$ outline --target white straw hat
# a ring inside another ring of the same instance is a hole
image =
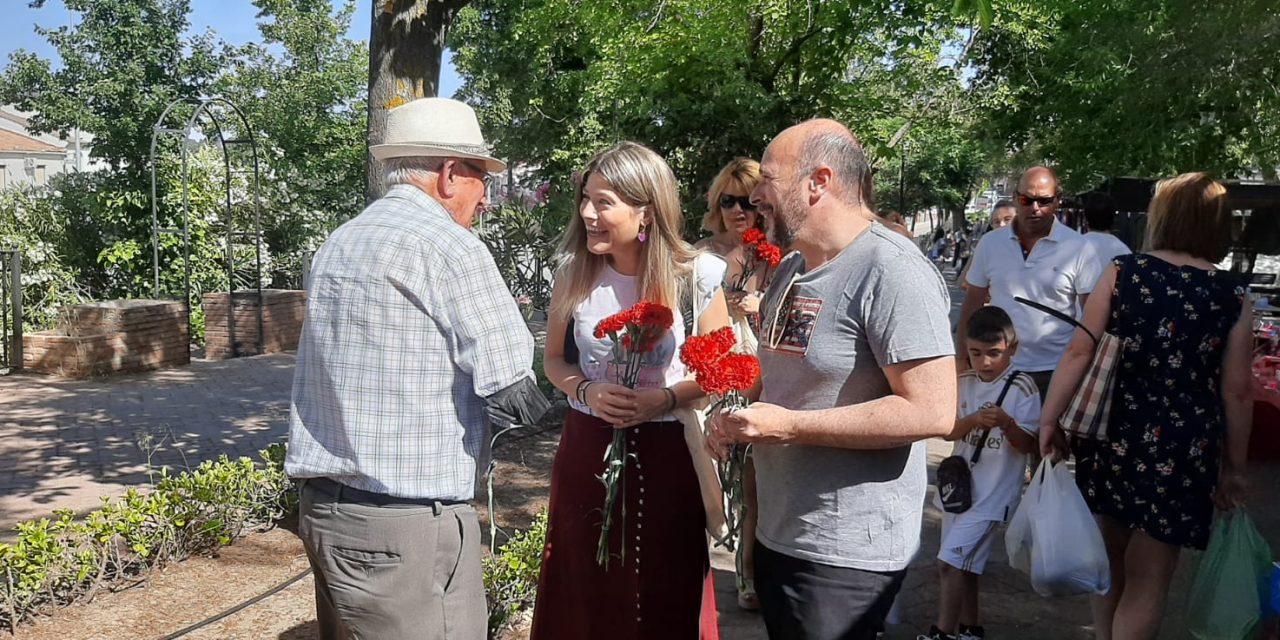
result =
[[[505,171],[506,163],[492,157],[482,135],[473,108],[462,102],[445,98],[423,98],[406,103],[389,110],[384,144],[372,145],[369,150],[378,161],[401,157],[442,157],[480,160],[488,172]]]

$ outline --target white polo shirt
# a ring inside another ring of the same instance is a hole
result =
[[[1083,236],[1086,242],[1090,244],[1093,249],[1099,265],[1099,277],[1111,264],[1112,259],[1118,256],[1132,254],[1131,249],[1122,241],[1112,234],[1101,232],[1088,232]]]
[[[1012,225],[985,234],[974,253],[967,278],[969,285],[989,289],[992,304],[1005,310],[1012,317],[1019,344],[1012,363],[1015,369],[1028,372],[1050,371],[1056,368],[1074,331],[1073,326],[1048,314],[1015,301],[1014,297],[1022,297],[1059,310],[1077,319],[1083,317],[1076,297],[1091,292],[1101,272],[1093,249],[1080,234],[1066,225],[1055,221],[1048,236],[1038,241],[1025,259]]]

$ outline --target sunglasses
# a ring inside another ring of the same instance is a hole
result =
[[[455,166],[460,166],[465,167],[476,175],[470,176],[480,180],[486,189],[488,187],[493,176],[483,167],[464,160],[458,160]]]
[[[1058,201],[1058,196],[1035,197],[1029,196],[1019,192],[1016,196],[1017,201],[1020,206],[1029,207],[1034,203],[1046,208]]]
[[[736,202],[743,211],[754,211],[757,207],[750,202],[749,196],[737,196],[726,194],[722,194],[717,201],[721,209],[728,209],[733,207]]]

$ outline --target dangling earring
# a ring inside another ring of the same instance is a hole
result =
[[[648,236],[645,230],[646,228],[642,222],[640,229],[638,233],[637,238],[640,243],[646,242]]]

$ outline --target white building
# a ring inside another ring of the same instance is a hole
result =
[[[53,176],[67,171],[96,170],[104,164],[90,159],[90,144],[92,136],[80,132],[78,145],[74,131],[67,141],[56,135],[36,134],[29,131],[28,115],[6,106],[0,106],[0,189],[18,185],[45,186]]]

